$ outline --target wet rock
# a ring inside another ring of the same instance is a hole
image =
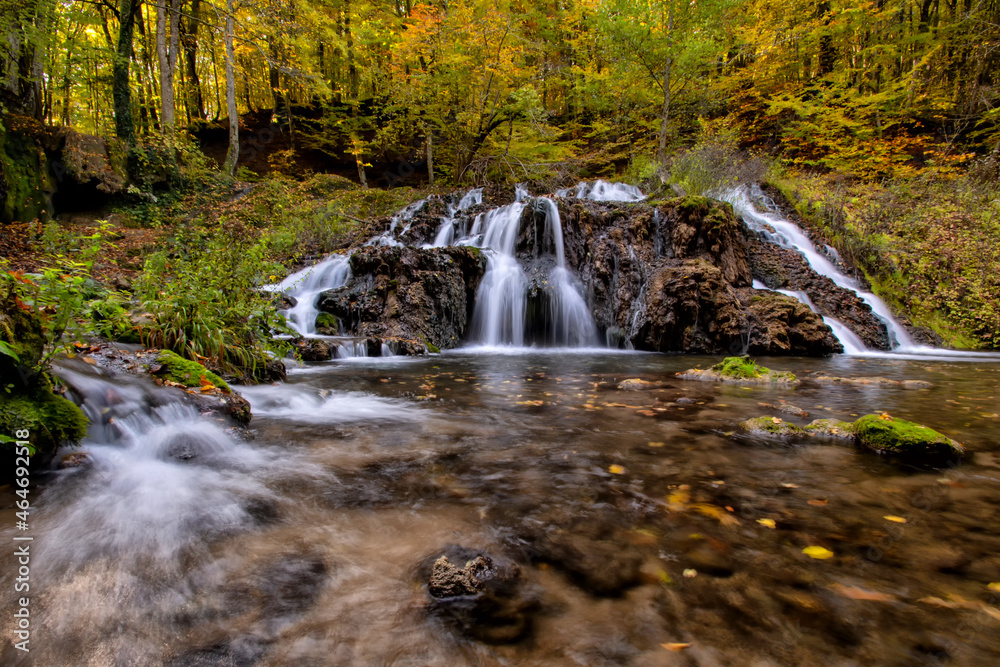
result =
[[[421,248],[368,246],[361,248],[351,256],[351,267],[354,278],[348,286],[322,293],[318,303],[319,309],[337,317],[342,328],[352,335],[423,341],[432,350],[456,347],[463,339],[471,317],[479,282],[485,270],[486,260],[479,249],[469,247]]]
[[[441,555],[434,557],[427,574],[427,562],[422,568],[431,598],[429,611],[455,627],[464,634],[489,643],[506,643],[515,641],[522,637],[528,629],[531,613],[536,605],[534,599],[526,594],[519,567],[511,561],[500,556],[453,545],[446,548]]]
[[[623,380],[617,384],[617,389],[628,391],[638,391],[661,388],[665,385],[661,382],[649,381],[636,378]]]
[[[559,522],[560,527],[539,525],[533,531],[529,530],[525,537],[531,544],[530,554],[533,559],[548,563],[567,573],[573,581],[583,589],[600,596],[617,596],[641,582],[641,569],[644,559],[641,551],[629,542],[626,532],[617,527],[623,518],[613,512],[581,512],[580,516]]]
[[[803,409],[793,405],[784,403],[778,404],[761,403],[762,406],[782,413],[804,418],[808,417],[809,413]]]
[[[298,338],[292,341],[297,351],[304,361],[325,361],[330,359],[333,354],[333,346],[326,340],[311,338]]]
[[[811,381],[825,385],[843,385],[863,387],[867,386],[871,386],[895,388],[916,390],[917,389],[928,389],[933,387],[932,383],[919,380],[897,380],[881,377],[859,377],[851,378],[822,375],[811,376]]]
[[[831,418],[817,419],[811,422],[804,428],[805,432],[812,436],[825,438],[848,439],[853,440],[855,436],[852,429],[853,423]]]
[[[829,278],[813,271],[803,257],[796,251],[778,246],[759,238],[748,231],[746,245],[753,278],[761,281],[770,289],[782,289],[806,293],[821,315],[831,316],[840,321],[857,335],[868,348],[888,350],[890,345],[887,330],[884,323],[873,313],[870,306],[863,301],[852,291],[839,287]]]
[[[754,363],[746,357],[730,357],[709,369],[689,369],[676,375],[682,379],[717,382],[721,383],[745,385],[769,385],[792,386],[799,384],[799,380],[790,372],[772,370]]]
[[[961,444],[927,427],[904,420],[893,418],[884,413],[866,415],[854,422],[852,429],[860,445],[874,452],[906,459],[913,462],[934,464],[958,459],[965,455],[965,449]]]
[[[59,469],[74,469],[81,468],[85,469],[91,467],[94,462],[92,457],[87,452],[72,452],[63,456],[60,460],[58,465]]]
[[[843,352],[843,347],[823,320],[807,306],[790,296],[759,290],[747,289],[740,292],[741,303],[747,308],[750,322],[749,336],[746,347],[748,353],[759,355],[772,355],[789,354],[795,351],[813,356],[819,356]]]
[[[749,419],[739,424],[740,428],[750,434],[760,436],[787,436],[800,435],[804,433],[803,429],[793,424],[776,417],[763,417]]]
[[[720,552],[709,544],[703,542],[698,544],[685,554],[683,561],[691,569],[718,577],[730,577],[734,571],[734,565],[730,558]]]

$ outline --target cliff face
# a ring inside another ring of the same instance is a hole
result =
[[[756,278],[772,287],[807,290],[821,312],[838,316],[872,347],[886,347],[884,328],[860,299],[812,272],[799,256],[761,241],[735,216],[729,203],[692,196],[651,203],[602,202],[554,197],[560,218],[566,268],[571,270],[598,330],[610,346],[665,352],[824,355],[843,349],[820,315],[790,296],[751,287]],[[351,257],[353,280],[348,286],[323,293],[318,308],[338,318],[339,333],[367,337],[370,341],[395,338],[424,342],[431,348],[452,348],[466,341],[479,286],[488,265],[483,252],[469,247],[419,248],[432,242],[440,226],[445,205],[433,198],[408,220],[395,237],[406,246],[364,246]],[[552,275],[557,263],[557,236],[553,233],[551,205],[539,198],[528,202],[521,214],[515,254],[526,275],[526,342],[543,339],[532,327],[552,327],[540,314],[552,307]],[[456,215],[455,224],[458,235],[473,229],[475,216],[488,210],[486,205],[476,205]]]

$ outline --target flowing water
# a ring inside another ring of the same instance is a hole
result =
[[[334,361],[294,367],[285,383],[240,389],[255,413],[250,434],[198,413],[178,390],[155,387],[140,378],[106,378],[84,363],[69,363],[58,371],[92,420],[86,465],[34,473],[31,554],[32,653],[0,647],[2,665],[446,665],[1000,665],[1000,373],[1000,357],[922,351],[896,332],[897,353],[872,357],[857,341],[832,359],[760,359],[768,367],[796,372],[803,381],[797,388],[745,387],[679,380],[677,371],[714,364],[719,358],[638,353],[602,348],[576,279],[565,263],[561,224],[553,200],[518,189],[515,203],[470,217],[459,213],[482,202],[475,190],[449,208],[434,241],[487,247],[489,260],[473,319],[473,347],[430,357],[366,356],[368,346],[344,337]],[[760,414],[802,425],[820,416],[850,420],[876,410],[926,424],[966,444],[967,460],[936,470],[901,465],[835,440],[768,440],[742,435],[737,423]],[[519,572],[520,585],[502,609],[515,609],[514,636],[477,633],[491,618],[467,599],[449,612],[427,592],[429,565],[443,553],[483,553]],[[335,256],[272,287],[297,299],[289,315],[299,333],[315,336],[315,295],[350,279],[347,257]],[[545,213],[543,273],[529,276],[512,251],[527,206]],[[929,381],[930,388],[910,391],[890,384],[832,385],[811,379],[822,374]],[[637,201],[642,194],[617,184],[599,183],[557,195]],[[375,244],[396,245],[395,230],[424,205],[420,201],[401,212]],[[0,604],[14,609],[13,567],[0,568]],[[525,348],[526,332],[538,329],[553,348]],[[13,544],[14,509],[4,510],[2,538]],[[768,213],[767,223],[786,240],[795,236]],[[641,392],[618,388],[628,379],[646,380]],[[828,549],[830,558],[811,558],[807,547]],[[4,508],[14,503],[10,488],[1,491]]]
[[[253,440],[244,439],[180,402],[183,394],[135,380],[107,380],[82,364],[60,371],[96,423],[83,447],[94,464],[35,476],[31,573],[32,653],[27,657],[6,644],[0,652],[3,665],[830,665],[999,664],[1000,608],[989,583],[1000,581],[1000,414],[998,365],[839,356],[829,359],[761,359],[769,367],[797,372],[805,381],[798,388],[742,387],[678,380],[674,373],[719,359],[612,351],[498,349],[416,357],[361,358],[306,365],[280,384],[240,389],[254,406]],[[426,587],[426,567],[452,544],[518,563],[527,624],[522,639],[509,645],[477,641],[436,613]],[[766,441],[738,435],[737,422],[764,413],[801,424],[815,417],[849,418],[875,410],[928,424],[963,442],[971,452],[963,464],[937,471],[904,467],[837,441]],[[822,385],[808,379],[819,374],[927,380],[930,390]],[[2,607],[13,609],[12,567],[2,568]],[[661,384],[645,391],[620,391],[617,383],[634,377]],[[816,561],[802,552],[811,545],[831,550],[833,557]],[[803,418],[778,410],[791,404],[812,414]]]

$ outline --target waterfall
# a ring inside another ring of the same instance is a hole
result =
[[[862,290],[857,282],[839,270],[812,242],[798,226],[776,214],[759,212],[753,203],[751,192],[742,186],[722,194],[720,198],[732,204],[737,215],[741,217],[751,229],[764,235],[773,242],[783,247],[795,250],[801,254],[814,271],[831,279],[836,285],[856,293],[886,325],[892,349],[898,351],[908,351],[916,346],[904,328],[892,315],[887,305],[873,293]]]
[[[483,203],[483,188],[474,188],[449,205],[437,228],[433,242],[421,247],[472,246],[483,248],[487,254],[487,269],[479,287],[470,329],[472,341],[489,346],[503,345],[524,346],[529,326],[539,325],[547,343],[559,346],[586,347],[599,345],[599,333],[581,290],[579,281],[566,263],[562,224],[557,204],[548,197],[532,197],[523,183],[515,186],[515,201],[511,204],[476,214],[469,226],[470,216],[461,213]],[[349,256],[334,255],[314,266],[293,274],[277,285],[262,288],[295,298],[295,305],[284,312],[289,324],[300,336],[316,336],[317,298],[322,291],[346,286],[351,278]],[[530,203],[545,214],[545,230],[542,241],[551,240],[556,262],[541,285],[540,323],[528,323],[527,318],[529,281],[515,254],[522,213]],[[558,191],[555,196],[582,198],[595,201],[640,201],[646,196],[634,186],[599,180],[591,184],[583,182],[572,188]],[[407,232],[414,217],[428,203],[426,199],[411,203],[393,216],[388,230],[369,239],[365,245],[402,246],[399,238]],[[340,344],[337,350],[338,359],[367,355],[366,345],[348,341]]]
[[[308,337],[316,335],[315,320],[320,311],[316,307],[316,302],[320,292],[345,286],[351,278],[351,270],[348,256],[340,255],[333,255],[319,263],[291,275],[278,284],[265,286],[261,289],[284,294],[295,299],[295,304],[284,313],[290,327],[302,336]]]
[[[482,220],[477,219],[473,232],[481,225],[485,226],[481,247],[488,249],[488,266],[478,291],[471,329],[473,337],[477,342],[490,346],[508,344],[520,347],[524,342],[527,279],[514,253],[521,216],[525,206],[525,202],[517,202],[488,212]]]

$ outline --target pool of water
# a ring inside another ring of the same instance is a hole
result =
[[[1000,581],[1000,366],[989,362],[852,357],[758,359],[769,368],[794,371],[803,381],[798,387],[746,387],[680,380],[677,371],[714,364],[719,358],[570,350],[464,350],[425,358],[351,359],[293,369],[286,383],[241,389],[254,407],[251,442],[201,424],[201,417],[172,415],[130,440],[86,443],[95,465],[51,475],[38,488],[32,583],[34,633],[30,658],[6,646],[0,653],[2,664],[89,665],[824,665],[1000,664],[1000,594],[988,585]],[[764,414],[800,424],[822,417],[845,419],[881,411],[930,426],[965,444],[970,452],[963,464],[938,470],[904,466],[838,441],[755,439],[739,433],[738,422]],[[515,637],[482,639],[435,610],[425,584],[429,562],[458,546],[515,564],[520,574],[517,605],[523,621]],[[821,374],[928,381],[930,389],[820,384],[808,379]],[[200,423],[182,439],[197,455],[178,459],[174,432],[186,420]],[[12,567],[3,568],[4,608],[12,601]],[[618,383],[636,378],[654,383],[641,391],[621,390]]]

